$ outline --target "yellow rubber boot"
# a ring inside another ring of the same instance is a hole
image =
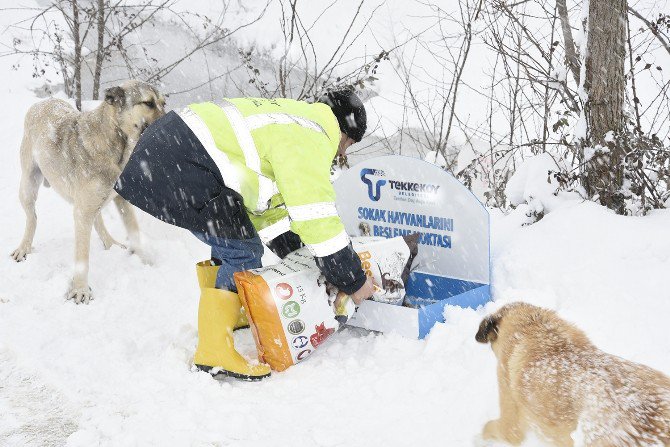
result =
[[[202,289],[209,288],[215,288],[215,284],[219,266],[215,265],[210,259],[206,261],[202,261],[196,264],[196,271],[200,288]],[[242,329],[250,326],[243,308],[240,305],[238,320],[235,325],[234,329]]]
[[[220,374],[240,379],[253,381],[260,380],[270,375],[270,367],[264,364],[252,365],[234,349],[233,330],[238,318],[241,305],[238,295],[233,292],[212,288],[202,288],[198,314],[198,344],[193,362],[198,368],[215,376]]]

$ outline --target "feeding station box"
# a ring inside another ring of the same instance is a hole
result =
[[[412,265],[412,271],[406,285],[406,306],[387,304],[368,300],[362,303],[355,315],[346,324],[380,332],[394,332],[410,338],[424,338],[437,322],[444,322],[444,309],[446,305],[475,308],[490,301],[490,227],[488,211],[472,192],[447,171],[420,159],[396,155],[375,157],[357,164],[341,174],[334,184],[337,197],[337,210],[350,236],[370,235],[388,238],[416,233],[421,233],[418,254]]]

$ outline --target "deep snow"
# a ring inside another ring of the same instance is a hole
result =
[[[529,227],[524,205],[506,217],[492,211],[494,302],[480,311],[448,308],[445,324],[438,325],[424,342],[350,329],[334,337],[308,360],[259,384],[212,380],[208,375],[189,370],[196,340],[197,287],[193,263],[207,257],[207,248],[188,233],[143,215],[139,216],[150,265],[116,247],[107,252],[94,234],[92,242],[90,281],[96,298],[89,306],[76,306],[64,299],[73,267],[73,230],[71,207],[49,188],[40,191],[35,249],[26,262],[16,264],[8,257],[22,236],[24,217],[18,199],[19,164],[18,153],[24,111],[37,99],[25,88],[30,70],[10,71],[6,60],[0,60],[0,104],[0,134],[3,140],[0,157],[0,446],[47,445],[92,446],[174,445],[297,446],[466,446],[474,443],[484,423],[498,414],[494,355],[488,347],[475,343],[474,335],[482,316],[506,302],[522,300],[554,309],[583,329],[601,349],[670,373],[670,343],[667,336],[667,320],[670,313],[670,211],[657,211],[646,217],[620,217],[594,204],[569,198],[552,201],[548,215]],[[110,231],[118,240],[124,238],[121,222],[113,208],[103,211]],[[245,354],[252,355],[255,349],[249,331],[238,331],[237,340]],[[518,182],[518,197],[530,197],[532,183]],[[525,445],[542,445],[538,439],[530,439]]]
[[[90,279],[96,298],[93,304],[77,306],[64,300],[72,266],[73,237],[71,207],[50,189],[40,190],[35,251],[26,262],[15,264],[8,255],[21,238],[24,217],[18,201],[18,151],[23,113],[34,99],[18,80],[21,73],[9,73],[0,91],[4,106],[0,120],[0,132],[3,136],[0,171],[0,250],[0,264],[0,445],[264,445],[383,446],[396,445],[471,445],[485,421],[498,415],[494,356],[488,347],[476,344],[473,337],[485,310],[447,309],[447,323],[438,325],[424,342],[346,329],[305,362],[261,383],[219,382],[189,369],[196,340],[197,288],[193,263],[206,257],[207,249],[188,233],[141,214],[142,230],[152,266],[116,247],[104,252],[99,239],[93,237]],[[522,207],[508,216],[493,214],[493,258],[495,302],[486,311],[513,300],[522,300],[556,309],[561,315],[583,328],[596,344],[607,351],[670,373],[670,354],[666,328],[670,302],[667,274],[670,269],[670,211],[657,211],[646,217],[619,217],[592,203],[565,200],[537,223],[526,227]],[[103,212],[113,234],[121,239],[124,230],[114,209]],[[250,356],[255,349],[249,331],[239,332],[238,340]]]

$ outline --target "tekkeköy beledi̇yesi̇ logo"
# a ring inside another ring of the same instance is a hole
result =
[[[382,187],[388,184],[392,190],[395,190],[400,192],[436,194],[441,186],[439,185],[409,181],[393,180],[386,178],[386,174],[383,170],[367,168],[363,168],[360,173],[360,177],[362,182],[367,185],[368,195],[371,201],[379,201],[381,198],[381,191]]]

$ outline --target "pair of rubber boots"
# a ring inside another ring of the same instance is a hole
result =
[[[239,328],[248,327],[248,322],[237,293],[215,288],[216,277],[219,268],[210,261],[203,261],[196,265],[197,275],[201,291],[198,313],[198,343],[194,359],[194,363],[198,369],[208,372],[214,376],[223,375],[249,381],[256,381],[270,376],[270,368],[264,364],[251,364],[235,350],[234,344],[233,331]]]

